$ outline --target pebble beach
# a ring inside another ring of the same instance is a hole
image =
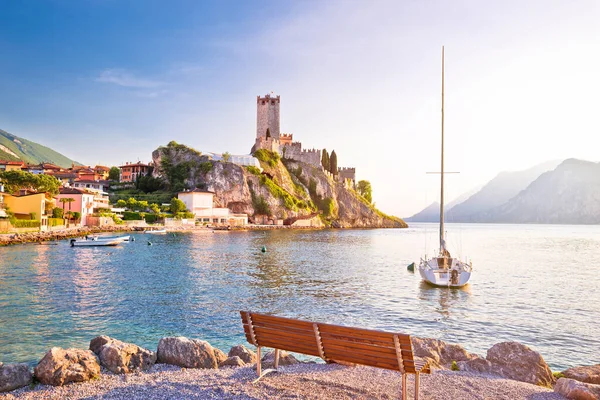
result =
[[[266,375],[259,383],[251,383],[257,377],[254,366],[214,369],[189,369],[158,363],[150,371],[121,375],[114,375],[104,369],[99,379],[88,382],[56,387],[38,384],[1,395],[0,399],[141,399],[154,399],[400,399],[401,387],[400,374],[392,371],[360,366],[351,367],[333,364],[301,364],[280,367],[279,372]],[[502,399],[557,400],[566,398],[549,389],[526,383],[489,376],[449,371],[434,371],[433,375],[424,375],[421,379],[420,399],[461,399],[465,400]],[[413,398],[413,376],[408,377],[408,397]]]

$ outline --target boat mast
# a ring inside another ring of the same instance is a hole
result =
[[[440,250],[443,255],[445,253],[444,226],[444,46],[442,46],[442,85],[441,98],[442,100],[441,113],[441,177],[440,209]]]

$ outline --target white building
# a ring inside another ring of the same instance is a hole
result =
[[[214,192],[206,190],[195,189],[190,191],[178,192],[178,198],[183,201],[189,211],[195,214],[197,220],[203,223],[211,224],[230,225],[245,225],[249,222],[246,214],[234,214],[227,208],[217,208],[213,207]]]
[[[262,170],[260,163],[258,159],[251,155],[230,155],[228,161],[237,165],[244,166],[254,166]],[[218,153],[207,153],[213,160],[218,161],[223,161],[223,155]]]

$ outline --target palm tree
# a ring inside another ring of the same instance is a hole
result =
[[[62,203],[63,203],[63,215],[69,215],[68,221],[70,220],[71,212],[71,203],[75,201],[75,199],[73,198],[62,198],[58,200]],[[66,214],[65,211],[65,203],[69,203],[69,210]],[[66,223],[68,224],[68,222]],[[66,226],[68,227],[68,225]]]

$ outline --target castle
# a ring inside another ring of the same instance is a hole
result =
[[[315,149],[302,149],[302,142],[293,142],[293,134],[280,133],[280,104],[281,100],[279,94],[275,97],[268,94],[263,97],[257,96],[257,127],[255,143],[252,149],[252,153],[259,149],[265,149],[276,152],[286,159],[290,159],[309,164],[322,168],[321,159],[321,150]],[[348,179],[355,183],[355,168],[338,168],[338,173],[339,179],[346,180]]]

